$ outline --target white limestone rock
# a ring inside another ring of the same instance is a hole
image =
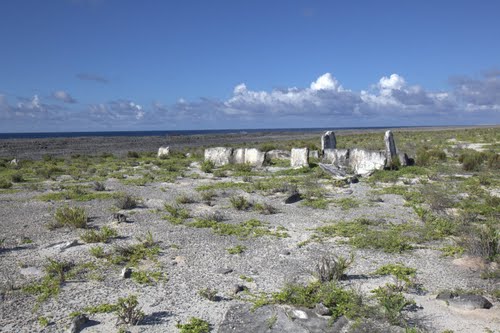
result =
[[[325,163],[334,165],[338,167],[348,167],[349,151],[348,149],[325,149],[323,155],[323,162]]]
[[[387,166],[390,166],[394,163],[392,162],[398,159],[396,146],[394,140],[393,133],[389,130],[385,132],[384,138],[385,148],[385,152],[387,160]]]
[[[245,155],[244,157],[245,163],[249,164],[256,167],[260,167],[264,164],[265,158],[265,153],[255,148],[249,148],[245,149]]]
[[[377,170],[381,170],[385,168],[387,158],[384,151],[370,151],[362,149],[355,148],[350,150],[349,155],[349,165],[356,174],[364,175],[368,175]]]
[[[319,152],[316,150],[313,150],[309,151],[309,158],[314,158],[318,159],[319,157]]]
[[[157,157],[160,158],[166,157],[170,155],[170,150],[168,146],[166,147],[160,147],[158,150],[158,152]]]
[[[309,165],[309,149],[307,148],[292,148],[291,151],[291,158],[290,163],[292,168],[308,167]]]
[[[233,150],[232,161],[232,163],[237,164],[244,164],[245,162],[245,153],[246,149],[244,148],[237,148]]]
[[[266,158],[269,159],[289,159],[290,157],[290,153],[289,151],[281,150],[271,150],[266,153]]]
[[[233,150],[232,148],[220,147],[216,147],[212,148],[209,148],[205,149],[204,153],[204,157],[205,161],[209,161],[213,162],[216,167],[222,166],[231,163]]]

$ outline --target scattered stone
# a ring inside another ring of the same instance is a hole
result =
[[[304,311],[302,310],[294,309],[289,313],[291,314],[291,318],[296,319],[301,319],[305,320],[309,319],[309,318],[308,314]]]
[[[349,155],[349,165],[353,170],[357,174],[363,175],[367,175],[371,174],[374,170],[383,170],[386,164],[386,157],[384,152],[378,151],[370,151],[362,149],[355,148],[350,150]]]
[[[232,291],[234,295],[239,294],[237,293],[242,292],[248,289],[246,286],[238,284],[235,284],[233,287]]]
[[[321,150],[323,151],[327,149],[335,149],[336,147],[336,139],[335,135],[333,131],[327,131],[321,138]]]
[[[216,273],[224,275],[228,274],[233,272],[233,269],[229,268],[220,268],[216,270]]]
[[[316,314],[324,316],[330,316],[332,313],[332,311],[322,303],[317,303],[314,309],[314,310]]]
[[[265,153],[255,148],[246,148],[245,151],[244,159],[245,163],[249,164],[256,167],[260,167],[264,164],[265,158]]]
[[[310,151],[309,152],[309,158],[312,158],[319,159],[319,152],[316,150],[312,150]]]
[[[272,150],[267,152],[266,153],[266,158],[269,159],[289,159],[290,157],[290,153],[289,151],[281,150]]]
[[[282,253],[282,255],[289,255],[292,253],[288,250],[284,250],[280,253]]]
[[[117,222],[118,223],[122,223],[127,222],[127,216],[125,214],[119,213],[114,213],[113,216],[113,221]]]
[[[340,332],[349,324],[349,320],[344,316],[341,316],[335,321],[331,327],[331,332]]]
[[[349,153],[349,149],[325,149],[323,152],[323,162],[325,163],[332,164],[338,167],[344,167],[344,168],[348,166]]]
[[[446,301],[451,306],[455,307],[469,310],[480,309],[489,309],[492,307],[492,303],[484,297],[480,295],[470,294],[460,294],[449,291],[443,291],[437,295],[436,299]]]
[[[327,172],[333,176],[337,178],[342,178],[346,177],[346,172],[338,168],[337,166],[333,165],[329,165],[321,163],[319,163],[319,167],[323,170]]]
[[[217,147],[213,148],[209,148],[205,149],[204,153],[204,157],[205,161],[209,161],[213,162],[216,167],[222,166],[231,163],[233,150],[232,148],[220,147]]]
[[[299,193],[295,193],[291,195],[286,199],[285,200],[285,204],[290,204],[295,203],[303,199]]]
[[[245,162],[245,153],[246,149],[244,148],[238,148],[233,150],[232,161],[232,163],[237,164],[244,164]]]
[[[132,273],[132,268],[128,267],[124,267],[121,272],[121,276],[123,279],[127,279],[131,277]]]
[[[409,166],[414,164],[411,158],[405,153],[398,153],[399,162],[401,166]]]
[[[10,161],[10,165],[17,167],[19,164],[19,160],[15,158],[14,159]]]
[[[72,241],[65,242],[65,243],[60,245],[59,248],[60,252],[61,252],[71,247],[79,245],[77,240],[70,240]]]
[[[385,148],[385,152],[387,160],[386,162],[388,167],[392,166],[396,158],[399,158],[397,152],[395,143],[392,131],[389,130],[385,132],[384,138]]]
[[[309,166],[309,149],[307,148],[292,148],[291,153],[291,157],[290,164],[292,168],[296,168],[307,167]]]
[[[89,319],[86,315],[82,314],[79,314],[73,318],[68,332],[71,333],[78,333],[83,329],[85,324],[89,321]]]
[[[218,333],[246,333],[250,332],[255,333],[283,332],[304,333],[316,333],[339,332],[337,331],[332,331],[328,318],[317,316],[313,311],[306,309],[292,309],[288,311],[281,307],[271,306],[264,306],[251,310],[252,304],[237,304],[230,307],[226,313],[224,319],[219,328]],[[274,318],[271,328],[269,318]],[[292,317],[295,317],[295,321]]]
[[[160,147],[158,151],[157,157],[159,158],[166,157],[170,155],[170,150],[168,146],[166,147]]]

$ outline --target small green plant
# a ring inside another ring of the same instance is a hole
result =
[[[11,182],[5,179],[0,179],[0,189],[8,189],[12,187],[14,185]]]
[[[55,278],[60,282],[58,283],[63,283],[65,282],[67,277],[67,273],[75,266],[73,262],[59,261],[49,258],[47,258],[47,262],[44,266],[44,270],[48,277],[49,276]]]
[[[185,208],[180,207],[182,206],[175,205],[165,204],[164,206],[165,210],[171,215],[164,216],[164,218],[173,224],[181,224],[187,219],[191,216],[190,215],[189,211]]]
[[[212,173],[213,169],[215,168],[215,164],[211,161],[209,160],[207,160],[203,162],[200,167],[201,170],[206,173]]]
[[[341,280],[345,278],[347,269],[351,266],[354,260],[354,256],[355,255],[351,254],[350,259],[342,256],[323,256],[315,266],[315,270],[313,274],[319,281],[324,282],[332,281],[337,280]]]
[[[253,209],[264,215],[270,215],[278,213],[278,210],[273,206],[269,204],[265,203],[256,203],[253,205]]]
[[[342,210],[347,210],[355,208],[358,208],[360,205],[359,201],[355,199],[351,198],[347,197],[349,198],[343,198],[336,200],[334,202],[340,206]]]
[[[20,183],[25,181],[25,180],[22,175],[23,174],[17,173],[16,173],[11,175],[11,181],[14,183]]]
[[[136,270],[134,271],[133,271],[131,276],[134,281],[139,284],[153,285],[154,284],[164,279],[164,274],[161,272],[152,272]]]
[[[101,191],[105,191],[106,189],[104,183],[97,181],[95,181],[93,186],[94,190],[99,192]]]
[[[206,333],[210,332],[210,324],[206,321],[195,317],[191,317],[188,322],[189,323],[183,324],[177,324],[176,327],[180,329],[180,333]]]
[[[250,283],[255,281],[254,280],[252,277],[249,277],[244,275],[240,275],[239,277],[240,279]]]
[[[138,200],[135,198],[127,194],[121,194],[116,200],[115,204],[117,208],[122,209],[127,209],[125,210],[137,208],[138,204]]]
[[[229,199],[232,206],[234,208],[238,210],[245,210],[251,207],[251,203],[250,203],[242,196],[234,196]]]
[[[202,201],[209,205],[210,205],[214,197],[216,197],[216,193],[212,190],[205,190],[200,193],[201,195]]]
[[[57,209],[54,216],[55,220],[55,223],[50,224],[48,228],[55,228],[62,227],[66,226],[74,228],[86,228],[88,219],[87,215],[83,207],[70,207],[66,205]]]
[[[460,256],[462,255],[465,249],[463,247],[455,245],[448,245],[441,248],[440,251],[442,251],[443,255],[443,256],[447,256],[451,257]]]
[[[139,304],[136,295],[131,295],[124,298],[119,298],[116,305],[117,324],[136,325],[144,318],[144,314],[138,306]]]
[[[98,232],[94,229],[90,229],[85,231],[80,237],[85,243],[107,243],[112,238],[117,237],[118,234],[117,234],[116,230],[106,226],[103,226]]]
[[[50,322],[50,321],[47,317],[41,316],[39,318],[38,316],[38,321],[39,325],[43,328],[48,326]]]
[[[196,203],[196,199],[193,197],[186,194],[182,194],[177,197],[176,198],[175,200],[177,204],[185,204]]]
[[[97,258],[104,258],[106,255],[102,246],[94,246],[89,249],[90,254]]]
[[[199,290],[198,294],[202,297],[208,300],[213,301],[217,301],[217,290],[215,289],[208,288],[204,288],[200,290]]]
[[[392,275],[397,279],[405,282],[409,284],[414,277],[415,277],[416,273],[416,269],[408,267],[399,263],[394,264],[389,264],[379,267],[373,274],[380,275]]]
[[[375,300],[376,298],[384,311],[384,314],[386,318],[391,324],[396,325],[402,325],[402,311],[407,307],[411,305],[415,304],[415,302],[411,300],[406,299],[402,293],[394,290],[389,287],[380,287],[371,291],[374,294]]]
[[[266,323],[269,329],[272,329],[275,324],[276,323],[278,318],[277,315],[278,314],[274,314],[266,320]]]
[[[229,254],[239,254],[243,253],[246,249],[246,247],[241,245],[237,245],[237,246],[229,248],[226,249]]]

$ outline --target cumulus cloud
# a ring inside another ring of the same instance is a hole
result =
[[[54,105],[46,103],[37,95],[27,98],[19,98],[17,103],[10,103],[5,96],[0,94],[0,119],[9,121],[0,121],[0,131],[12,130],[12,123],[19,123],[19,131],[27,124],[39,124],[42,129],[50,125],[58,130],[68,130],[69,124],[81,130],[132,129],[205,128],[314,127],[423,125],[444,124],[479,124],[500,122],[500,72],[491,70],[478,77],[455,77],[450,80],[450,89],[439,91],[430,91],[419,85],[411,84],[402,76],[396,73],[384,76],[365,90],[353,91],[343,87],[339,80],[331,73],[320,75],[307,86],[268,90],[255,90],[243,83],[236,85],[232,90],[232,95],[225,99],[203,98],[193,101],[180,98],[173,105],[156,101],[146,106],[129,99],[122,99],[85,105],[70,102],[75,100],[65,91],[55,92],[52,96],[67,103]]]
[[[63,102],[73,104],[71,103],[76,103],[76,101],[68,92],[61,90],[57,90],[59,91],[55,91],[52,96],[58,100],[62,101]]]

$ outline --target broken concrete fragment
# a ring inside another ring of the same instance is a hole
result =
[[[385,132],[384,138],[385,148],[385,152],[387,160],[386,162],[388,167],[392,166],[397,159],[398,159],[396,146],[395,143],[392,131],[389,130]]]
[[[261,167],[264,163],[266,154],[258,149],[254,148],[246,148],[245,151],[244,159],[244,163],[249,164],[256,167]]]
[[[160,147],[158,151],[157,157],[159,158],[163,158],[169,156],[170,154],[170,150],[168,146],[166,147]]]
[[[325,149],[323,153],[323,162],[325,163],[332,164],[338,167],[347,167],[349,160],[349,150],[347,149]]]
[[[232,159],[232,163],[237,164],[244,164],[245,162],[245,153],[246,149],[244,148],[237,148],[233,150]]]

